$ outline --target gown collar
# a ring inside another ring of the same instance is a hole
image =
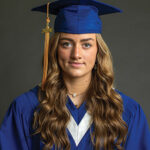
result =
[[[66,105],[72,116],[76,122],[78,124],[79,124],[86,112],[86,107],[85,104],[86,106],[86,101],[85,101],[81,104],[79,108],[76,107],[69,96],[67,96],[67,101]]]

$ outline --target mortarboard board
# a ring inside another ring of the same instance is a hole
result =
[[[55,15],[56,15],[56,17],[54,27],[54,31],[57,32],[76,33],[74,34],[87,33],[101,33],[102,31],[102,23],[100,18],[99,17],[99,16],[118,12],[122,12],[121,10],[117,8],[112,6],[98,1],[92,0],[60,0],[50,3],[49,8],[49,13]],[[32,11],[38,11],[46,13],[47,11],[47,5],[43,5],[32,9]]]
[[[57,15],[56,16],[56,17],[54,25],[54,32],[62,32],[75,34],[92,33],[101,33],[102,31],[102,22],[99,16],[113,13],[122,12],[120,9],[110,5],[94,0],[58,0],[44,5],[33,8],[32,11],[37,11],[47,13],[47,24],[46,29],[42,30],[45,32],[45,43],[43,71],[42,88],[43,89],[44,89],[44,85],[47,75],[48,61],[48,57],[49,37],[49,32],[51,32],[51,28],[49,28],[49,22],[50,22],[49,18],[49,14]]]

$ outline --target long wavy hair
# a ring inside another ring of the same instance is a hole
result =
[[[128,129],[127,124],[123,121],[122,117],[123,109],[123,102],[120,95],[115,91],[114,86],[114,76],[111,53],[108,48],[101,35],[102,34],[96,34],[97,44],[98,50],[95,64],[97,68],[92,70],[92,78],[88,90],[86,97],[86,108],[92,117],[94,126],[94,130],[91,134],[91,140],[93,144],[95,150],[98,150],[103,147],[104,150],[111,150],[115,148],[119,150],[123,150],[125,142]],[[67,94],[67,89],[63,80],[60,67],[58,63],[57,56],[57,48],[59,40],[61,33],[56,33],[50,38],[49,56],[48,73],[44,90],[39,89],[38,94],[39,104],[36,109],[34,113],[33,124],[34,134],[40,134],[41,139],[44,144],[43,150],[50,150],[55,144],[55,149],[61,149],[70,150],[71,147],[68,136],[66,132],[67,125],[70,119],[70,114],[66,106]]]

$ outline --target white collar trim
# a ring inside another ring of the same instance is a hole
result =
[[[80,122],[78,126],[77,124],[73,117],[72,116],[71,114],[70,116],[70,120],[67,126],[67,127],[73,138],[75,142],[76,146],[78,146],[78,145],[82,139],[84,135],[85,135],[87,131],[90,127],[93,121],[91,117],[87,111],[84,116]]]

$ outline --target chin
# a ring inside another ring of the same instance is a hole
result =
[[[67,75],[73,78],[81,77],[85,75],[82,73],[75,73],[71,72],[66,74],[69,74]]]
[[[74,71],[69,71],[64,73],[68,75],[67,76],[71,77],[72,78],[79,78],[87,75],[89,73],[87,72],[80,71],[76,71],[72,70]]]

